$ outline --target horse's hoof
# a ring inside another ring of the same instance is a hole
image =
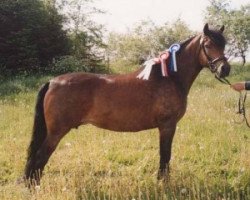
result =
[[[160,180],[165,181],[169,181],[169,179],[170,179],[168,170],[164,169],[160,169],[158,172],[157,179]]]
[[[17,180],[16,178],[16,183],[17,185],[24,184],[25,186],[26,187],[31,189],[32,188],[36,189],[36,190],[40,188],[40,181],[32,179],[29,179],[25,177],[27,176],[23,176],[19,177]]]

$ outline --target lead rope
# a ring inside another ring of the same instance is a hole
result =
[[[237,114],[241,114],[242,115],[244,119],[243,119],[246,123],[246,124],[250,129],[250,123],[247,119],[246,114],[245,104],[247,96],[247,92],[245,92],[244,96],[241,91],[240,94],[238,104],[238,110]]]
[[[221,83],[226,84],[230,86],[231,86],[231,85],[230,81],[225,78],[220,78],[216,76],[214,77],[221,82]]]
[[[240,93],[238,102],[238,111],[235,113],[243,116],[243,121],[245,121],[247,126],[250,128],[250,123],[247,118],[246,113],[245,104],[247,97],[247,92],[245,92],[244,96],[241,91]],[[216,76],[214,77],[221,82],[221,83],[226,84],[230,86],[231,86],[231,85],[230,81],[225,78],[220,78]]]

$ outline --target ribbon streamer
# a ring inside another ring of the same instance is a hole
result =
[[[159,58],[150,59],[143,64],[144,68],[137,77],[138,79],[149,80],[150,74],[152,70],[153,65],[162,63],[161,64],[161,70],[163,78],[168,76],[168,72],[167,61],[170,57],[170,65],[169,67],[171,71],[177,72],[176,53],[180,48],[180,45],[178,44],[174,44],[170,46],[169,50],[168,50],[161,54]]]
[[[168,57],[169,59],[169,52],[166,51],[166,52],[160,55],[161,68],[162,74],[163,77],[167,77],[168,76],[167,61]]]
[[[154,59],[150,59],[152,60],[149,60],[143,63],[143,67],[144,65],[145,67],[137,77],[139,79],[148,80],[152,69],[152,67],[155,63]]]

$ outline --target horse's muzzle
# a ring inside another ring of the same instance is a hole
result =
[[[230,65],[228,64],[223,64],[220,66],[219,67],[217,71],[217,73],[218,77],[223,78],[229,76],[230,72]]]

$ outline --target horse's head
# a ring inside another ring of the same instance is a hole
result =
[[[223,78],[229,75],[230,70],[230,66],[224,54],[225,47],[226,43],[226,41],[223,35],[224,27],[223,25],[219,30],[210,30],[208,26],[208,24],[206,24],[203,30],[203,34],[200,41],[201,48],[200,59],[200,63],[204,66],[208,66],[211,71],[211,72],[215,73],[218,78]]]

